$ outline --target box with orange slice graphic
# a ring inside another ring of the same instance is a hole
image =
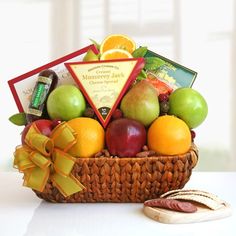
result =
[[[23,173],[24,179],[23,185],[32,189],[38,197],[53,202],[143,202],[148,199],[154,198],[170,190],[182,188],[190,178],[192,170],[197,163],[198,157],[198,152],[194,143],[195,133],[193,129],[199,126],[205,119],[207,115],[207,104],[204,98],[199,92],[188,86],[175,89],[171,88],[166,94],[160,88],[168,88],[168,84],[156,85],[150,78],[150,71],[163,66],[162,58],[147,56],[148,51],[147,47],[137,47],[135,42],[130,37],[120,34],[108,35],[101,44],[96,43],[67,56],[50,63],[9,81],[10,87],[20,111],[9,118],[12,123],[23,126],[22,139],[22,144],[18,145],[14,153],[14,167]],[[26,88],[29,93],[26,100],[23,95]]]

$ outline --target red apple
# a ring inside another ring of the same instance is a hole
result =
[[[53,130],[56,126],[57,126],[63,122],[59,119],[54,119],[53,121],[52,119],[52,123],[51,126]]]
[[[125,157],[136,156],[137,153],[141,151],[142,147],[145,145],[146,141],[146,131],[144,125],[137,121],[131,119],[125,118],[121,118],[111,122],[108,126],[106,132],[106,141],[107,147],[110,153],[114,156],[116,155],[120,157]]]
[[[22,144],[25,144],[25,137],[29,129],[33,123],[34,123],[40,132],[42,134],[49,137],[52,131],[53,127],[53,122],[51,120],[41,119],[28,124],[24,129],[21,136],[21,140]]]

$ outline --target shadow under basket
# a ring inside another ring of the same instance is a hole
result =
[[[198,159],[198,150],[194,144],[189,151],[183,155],[169,156],[144,157],[140,158],[137,157],[121,158],[101,157],[97,158],[78,158],[73,168],[72,173],[86,188],[79,192],[65,198],[49,180],[43,192],[34,191],[38,197],[51,202],[73,203],[100,202],[115,202],[119,203],[123,202],[138,203],[142,203],[146,200],[156,198],[168,191],[183,188],[188,181],[191,175],[193,169],[197,163]]]

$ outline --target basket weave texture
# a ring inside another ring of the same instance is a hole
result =
[[[69,203],[80,202],[124,202],[141,203],[146,200],[156,198],[168,191],[183,188],[188,181],[195,166],[198,160],[198,150],[194,144],[186,154],[175,156],[144,157],[140,158],[135,157],[129,158],[113,158],[109,157],[89,158],[78,158],[72,172],[75,177],[87,188],[66,198],[60,193],[50,180],[48,182],[43,192],[34,191],[38,197],[51,202],[65,202]]]

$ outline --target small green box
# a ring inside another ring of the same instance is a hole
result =
[[[175,62],[156,53],[149,50],[148,50],[144,57],[147,58],[154,57],[160,59],[165,63],[155,69],[149,70],[147,71],[148,79],[152,80],[153,83],[159,83],[155,86],[160,88],[160,92],[162,93],[171,92],[176,89],[180,87],[192,87],[193,84],[198,73],[194,71]]]

